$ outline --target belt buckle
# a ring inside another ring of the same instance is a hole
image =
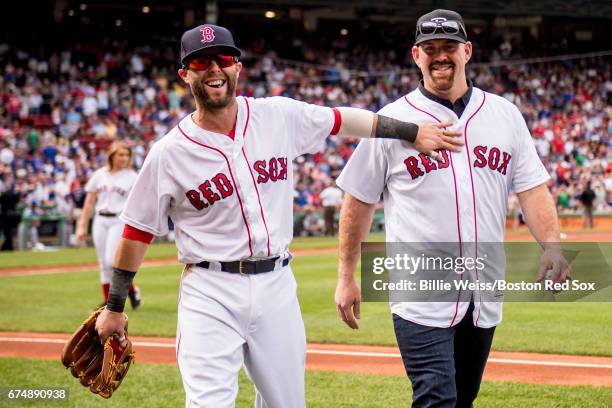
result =
[[[243,260],[240,260],[239,263],[239,274],[245,276],[247,275],[243,272]]]

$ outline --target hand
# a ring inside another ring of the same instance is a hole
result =
[[[361,298],[360,289],[354,279],[348,281],[344,280],[339,280],[336,289],[335,296],[335,300],[339,316],[351,329],[358,329],[359,327],[356,320],[360,319],[360,306]]]
[[[106,309],[104,309],[97,318],[95,326],[96,331],[97,331],[102,343],[104,343],[107,337],[113,334],[117,334],[120,342],[123,348],[127,344],[125,330],[126,323],[127,319],[124,313],[113,312]]]
[[[414,145],[417,150],[426,154],[436,160],[440,160],[440,155],[435,151],[440,149],[457,152],[461,151],[461,146],[465,144],[462,138],[461,139],[462,132],[458,130],[447,130],[446,128],[452,125],[452,122],[446,122],[444,123],[420,123],[416,139]]]
[[[77,230],[77,240],[82,242],[86,241],[88,236],[87,229],[82,227],[79,227]]]
[[[547,247],[546,247],[544,252],[540,258],[540,264],[537,282],[541,282],[547,279],[551,280],[555,283],[567,281],[571,276],[571,268],[564,256],[559,245],[552,245]]]

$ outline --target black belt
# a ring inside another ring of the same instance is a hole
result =
[[[236,273],[250,275],[270,272],[276,269],[276,262],[279,257],[274,258],[252,261],[245,260],[241,261],[220,262],[222,271],[230,273]],[[208,261],[203,261],[194,265],[208,269],[212,263]],[[289,264],[291,256],[282,261],[282,268]]]
[[[105,217],[115,217],[119,215],[117,213],[103,212],[98,212],[98,214],[97,215]]]

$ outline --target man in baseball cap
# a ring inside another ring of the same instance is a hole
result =
[[[380,142],[361,141],[335,182],[345,193],[340,216],[338,281],[335,298],[340,317],[350,328],[357,329],[360,316],[361,289],[354,278],[362,241],[366,241],[374,210],[382,195],[385,209],[387,242],[408,244],[394,251],[392,246],[385,248],[398,256],[423,257],[422,249],[409,243],[424,243],[425,247],[436,248],[442,259],[453,252],[458,259],[486,259],[484,268],[455,269],[457,281],[440,290],[418,290],[422,283],[432,282],[435,271],[427,266],[415,268],[405,275],[400,268],[389,268],[390,283],[399,283],[412,276],[420,280],[416,290],[389,289],[388,293],[397,343],[412,386],[412,407],[470,408],[477,397],[496,327],[502,321],[502,303],[498,293],[484,290],[457,289],[459,282],[484,282],[493,273],[504,274],[503,247],[507,198],[511,189],[516,193],[531,233],[544,249],[540,262],[538,280],[543,280],[547,270],[556,271],[551,281],[564,282],[572,271],[558,244],[560,240],[558,221],[554,201],[547,187],[550,176],[537,154],[531,135],[518,108],[506,99],[479,89],[466,78],[466,65],[472,56],[472,44],[468,39],[462,17],[454,11],[437,9],[418,18],[412,56],[423,76],[418,88],[382,108],[380,114],[411,121],[427,120],[438,122],[455,120],[464,133],[465,151],[443,153],[443,160],[421,160],[423,156],[408,147],[395,148]],[[499,170],[502,156],[506,158],[508,165]],[[498,246],[484,248],[484,243],[494,243]],[[417,208],[418,216],[409,216]]]
[[[465,67],[472,55],[472,43],[468,41],[464,22],[460,14],[452,10],[437,9],[422,16],[417,20],[414,46],[412,48],[412,57],[422,72],[423,78],[418,88],[429,97],[436,98],[460,117],[470,98],[472,89],[471,81],[466,78]]]
[[[221,68],[227,79],[221,87],[207,87],[203,81],[193,81],[191,89],[199,104],[205,108],[215,110],[222,109],[233,103],[235,97],[238,77],[242,66],[238,59],[241,55],[241,50],[236,47],[232,34],[227,28],[210,24],[203,24],[184,32],[181,38],[181,73],[187,78],[187,71],[191,70],[195,72],[208,70],[213,60]],[[227,68],[235,67],[236,69],[225,72]]]

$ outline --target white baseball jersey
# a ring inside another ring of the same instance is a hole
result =
[[[204,260],[215,261],[231,261],[252,258],[266,258],[286,254],[293,234],[293,159],[300,155],[320,150],[335,124],[335,116],[332,109],[280,97],[258,99],[237,97],[238,111],[234,138],[205,130],[196,125],[190,114],[153,146],[142,167],[121,218],[127,224],[156,235],[165,235],[168,231],[168,215],[173,220],[180,263],[196,263]]]
[[[95,208],[96,212],[104,212],[120,214],[124,207],[131,189],[137,177],[137,173],[131,169],[124,169],[112,174],[106,166],[95,171],[85,187],[86,192],[95,192],[97,200]]]
[[[516,106],[501,97],[473,88],[469,102],[459,119],[451,109],[428,98],[418,89],[384,107],[380,114],[413,123],[454,121],[463,132],[465,145],[459,154],[441,150],[442,160],[433,160],[415,150],[410,143],[392,140],[362,140],[336,182],[341,188],[363,202],[374,204],[383,196],[387,242],[465,242],[480,243],[503,242],[508,195],[511,190],[520,193],[546,182],[550,178],[538,156],[525,121]],[[457,301],[436,303],[418,302],[391,302],[392,312],[407,320],[434,327],[447,327],[460,323],[470,303]],[[501,321],[502,302],[481,302],[477,293],[474,293],[474,324],[479,327],[493,327]]]

